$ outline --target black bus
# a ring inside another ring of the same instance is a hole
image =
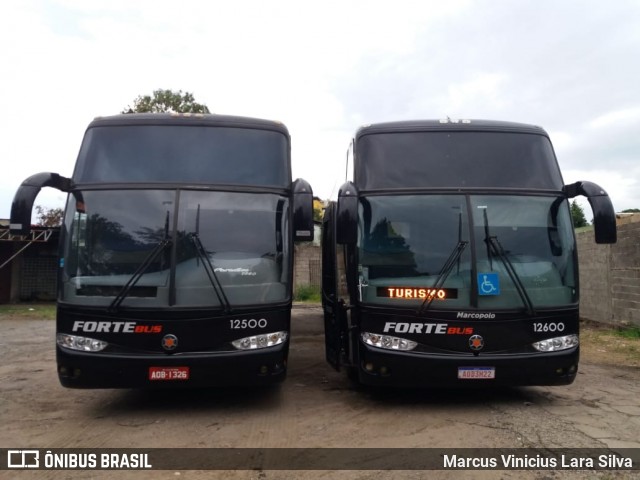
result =
[[[49,186],[68,193],[60,244],[57,315],[57,363],[60,382],[67,388],[103,388],[161,386],[206,386],[267,384],[283,380],[286,374],[292,299],[293,241],[313,239],[312,192],[308,182],[291,179],[290,136],[285,126],[278,122],[231,116],[191,114],[128,114],[94,119],[87,128],[72,178],[44,172],[26,179],[16,192],[11,212],[11,229],[14,234],[28,234],[33,203],[41,187]]]
[[[508,122],[443,120],[395,122],[365,126],[357,131],[347,157],[347,173],[354,176],[340,188],[338,199],[326,208],[322,233],[323,273],[322,285],[327,361],[337,369],[344,367],[353,378],[364,384],[383,386],[557,385],[570,383],[576,378],[579,356],[579,293],[576,245],[568,199],[582,194],[588,198],[594,214],[595,239],[599,244],[616,242],[615,213],[605,190],[587,181],[565,186],[547,133],[539,127]]]

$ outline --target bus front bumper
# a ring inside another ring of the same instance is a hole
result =
[[[528,354],[492,355],[439,355],[420,353],[389,351],[360,344],[360,359],[357,369],[357,377],[360,383],[373,386],[428,387],[480,387],[503,386],[565,385],[571,384],[576,378],[579,358],[579,347],[557,352]]]
[[[58,376],[61,384],[69,388],[177,388],[267,385],[283,381],[286,376],[288,343],[269,348],[250,351],[176,354],[172,355],[129,355],[79,352],[57,347]]]

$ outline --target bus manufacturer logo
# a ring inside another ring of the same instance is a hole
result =
[[[456,317],[458,319],[480,319],[478,320],[487,319],[495,319],[496,317],[495,313],[488,312],[484,313],[467,312],[459,311]]]
[[[469,339],[469,346],[471,350],[478,351],[482,350],[484,346],[484,340],[482,336],[478,335],[472,335]]]
[[[166,334],[162,339],[161,344],[162,346],[165,350],[170,351],[175,350],[178,344],[178,339],[175,335],[171,334]]]

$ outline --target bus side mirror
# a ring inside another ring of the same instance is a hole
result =
[[[609,197],[605,190],[596,184],[586,181],[581,181],[564,187],[564,191],[568,198],[573,198],[579,195],[587,197],[591,207],[594,217],[595,242],[599,244],[608,244],[615,243],[617,239],[616,217],[614,209]]]
[[[312,241],[314,237],[313,206],[313,193],[310,184],[302,179],[296,179],[293,183],[292,187],[293,193],[293,233],[294,241]]]
[[[11,208],[10,227],[10,233],[14,235],[28,235],[30,231],[32,211],[34,202],[39,192],[42,187],[52,187],[64,192],[69,192],[72,187],[72,180],[55,173],[43,172],[31,176],[24,181],[18,189],[14,197]]]
[[[338,196],[336,220],[336,242],[339,244],[357,244],[358,209],[358,192],[355,186],[352,182],[346,182],[340,188]]]

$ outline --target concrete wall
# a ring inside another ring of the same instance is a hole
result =
[[[612,303],[612,318],[615,323],[630,323],[640,326],[640,222],[636,222],[618,226],[618,242],[611,247],[611,260],[610,265],[611,269]]]
[[[618,243],[611,245],[596,245],[592,231],[581,232],[577,234],[580,275],[581,303],[581,317],[613,325],[622,326],[634,324],[640,326],[640,221],[618,224]]]
[[[308,243],[295,243],[294,264],[294,293],[298,286],[309,285],[320,287],[321,283],[321,250],[319,246]]]

